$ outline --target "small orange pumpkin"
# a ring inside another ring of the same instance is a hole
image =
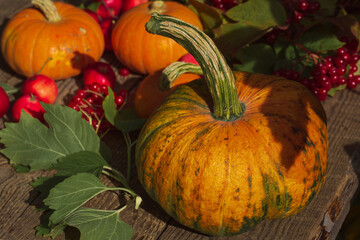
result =
[[[144,25],[150,18],[152,12],[173,16],[198,27],[203,28],[198,17],[191,9],[180,3],[172,1],[150,1],[132,8],[123,14],[118,20],[114,27],[112,34],[112,45],[114,53],[118,60],[132,71],[141,74],[150,74],[162,69],[174,62],[188,52],[173,40],[165,37],[149,34],[145,29]]]
[[[33,8],[25,9],[16,14],[7,24],[3,32],[1,39],[1,50],[5,60],[14,71],[21,75],[28,77],[38,74],[41,69],[41,74],[48,76],[56,80],[63,79],[80,74],[87,65],[100,59],[104,50],[104,38],[99,24],[88,14],[82,10],[72,5],[60,2],[53,3],[51,0],[34,0],[31,2],[43,12]]]
[[[312,92],[300,83],[276,76],[232,71],[210,38],[193,26],[172,17],[154,13],[146,28],[152,33],[176,38],[179,43],[186,47],[199,63],[202,69],[204,78],[179,86],[150,117],[142,129],[136,144],[135,158],[139,179],[148,194],[171,216],[183,225],[209,235],[233,235],[247,231],[266,219],[282,218],[296,214],[307,206],[314,198],[325,182],[327,165],[328,138],[326,114],[320,102]]]
[[[191,73],[187,73],[183,74],[176,78],[169,89],[162,90],[160,87],[160,82],[162,70],[160,70],[153,74],[150,74],[142,80],[137,89],[135,95],[134,106],[137,113],[140,118],[147,118],[161,105],[164,100],[168,96],[181,85],[187,83],[196,79],[200,78],[200,75]]]

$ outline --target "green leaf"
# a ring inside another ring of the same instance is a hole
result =
[[[242,64],[236,66],[236,70],[240,71],[255,72],[259,73],[272,74],[274,67],[274,63],[276,60],[276,56],[273,49],[270,45],[262,43],[257,43],[244,48],[239,52],[237,53],[236,58],[240,60]],[[266,59],[266,61],[263,60]]]
[[[101,4],[102,4],[101,0],[100,2],[93,2],[86,7],[86,9],[88,9],[94,12],[96,12]]]
[[[81,236],[80,240],[117,240],[119,239],[124,240],[131,239],[133,232],[132,227],[122,221],[119,215],[119,211],[103,210],[92,209],[84,208],[79,208],[70,215],[65,219],[65,223],[71,226],[78,228],[81,232]]]
[[[98,177],[100,176],[104,166],[108,166],[108,163],[104,160],[100,154],[94,152],[86,151],[74,153],[63,158],[59,159],[58,163],[54,165],[54,168],[58,170],[57,176],[69,176],[84,172],[93,174]]]
[[[103,157],[105,161],[110,162],[112,158],[112,152],[110,148],[104,141],[100,141],[100,153],[102,157]]]
[[[140,129],[146,121],[146,119],[142,119],[138,117],[136,112],[134,108],[121,109],[119,112],[115,107],[113,91],[109,88],[109,93],[105,98],[102,105],[103,107],[106,119],[114,126],[118,129],[125,132],[128,132]]]
[[[344,85],[341,85],[337,87],[335,87],[329,90],[327,94],[330,96],[334,96],[334,95],[336,91],[342,90],[346,88],[346,84],[342,84]]]
[[[260,26],[263,29],[271,27],[284,25],[286,20],[286,12],[283,6],[279,1],[275,0],[252,0],[241,3],[234,7],[228,10],[225,15],[234,21],[240,22],[244,24]]]
[[[4,91],[8,94],[13,94],[17,93],[20,89],[19,88],[15,88],[12,86],[6,83],[0,83],[0,87],[4,89]]]
[[[318,0],[318,1],[320,4],[320,8],[316,13],[317,15],[326,16],[332,16],[334,14],[337,7],[337,0]]]
[[[330,32],[326,27],[322,27],[324,28],[322,29],[317,28],[310,31],[305,32],[304,34],[297,39],[297,43],[302,45],[311,52],[323,52],[331,50],[335,50],[339,48],[345,44],[339,40],[334,33]]]
[[[80,173],[67,178],[63,181],[50,190],[49,196],[43,202],[51,209],[55,210],[53,214],[50,217],[50,221],[54,224],[56,224],[63,220],[66,216],[73,212],[89,200],[100,193],[111,189],[102,184],[98,178],[94,175],[89,173]]]
[[[32,171],[42,169],[50,169],[55,162],[60,158],[76,152],[88,150],[89,151],[99,152],[100,146],[100,140],[93,128],[85,120],[81,118],[81,113],[74,110],[68,107],[59,105],[42,104],[46,112],[45,119],[49,126],[49,128],[36,119],[27,114],[22,114],[20,121],[17,123],[6,123],[5,128],[0,131],[0,142],[4,144],[5,148],[0,152],[10,159],[10,164],[19,164],[30,167]]]
[[[222,18],[220,10],[210,6],[210,5],[203,3],[200,2],[196,0],[190,0],[189,3],[189,7],[194,7],[200,19],[205,30],[206,32],[206,29],[212,29],[220,26],[222,22]]]
[[[44,212],[40,219],[40,224],[34,229],[38,230],[36,232],[36,236],[41,236],[55,238],[63,233],[64,230],[66,226],[66,224],[62,223],[55,225],[51,225],[49,222],[49,218],[51,215],[53,211],[47,211],[45,212]]]
[[[34,188],[34,190],[41,192],[40,193],[40,198],[44,199],[47,197],[48,197],[50,190],[51,189],[61,182],[65,180],[68,177],[66,176],[56,176],[56,175],[52,177],[40,177],[35,180],[29,184]]]
[[[214,29],[215,36],[214,40],[217,46],[225,56],[228,59],[232,58],[234,53],[238,52],[239,49],[253,42],[263,36],[267,32],[266,28],[261,27],[239,22],[240,23],[231,23],[223,24],[218,28]]]

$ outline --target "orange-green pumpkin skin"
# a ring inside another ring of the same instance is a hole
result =
[[[11,18],[7,24],[2,34],[1,41],[1,50],[4,58],[10,67],[19,74],[28,77],[38,74],[40,69],[44,66],[40,73],[56,80],[63,79],[80,74],[83,69],[90,63],[99,60],[104,50],[104,38],[99,24],[88,14],[82,10],[72,5],[60,2],[54,2],[54,3],[62,20],[55,22],[50,22],[46,19],[44,14],[38,9],[32,8],[24,9]],[[47,62],[50,57],[52,59]]]
[[[209,107],[213,103],[203,80],[196,80],[181,86],[169,96],[148,120],[141,132],[137,143],[136,154],[136,162],[140,181],[149,195],[171,216],[180,223],[203,233],[213,235],[231,235],[245,232],[265,219],[282,218],[295,214],[308,205],[324,183],[326,174],[328,141],[326,115],[321,104],[312,93],[301,84],[278,77],[240,72],[234,72],[236,85],[239,98],[246,108],[242,117],[228,121],[222,121],[214,118]]]
[[[155,2],[151,1],[139,5],[129,10],[120,17],[114,27],[112,34],[112,45],[114,53],[118,60],[133,72],[145,75],[155,73],[155,72],[164,68],[184,55],[188,52],[172,39],[148,33],[145,29],[145,23],[150,19],[151,13],[149,6]],[[184,5],[174,1],[164,1],[165,8],[160,11],[163,14],[173,16],[198,27],[202,30],[202,25],[197,15],[190,9]]]
[[[162,103],[166,97],[176,90],[177,87],[183,84],[187,83],[196,79],[200,78],[200,75],[189,73],[183,74],[178,77],[172,84],[172,88],[165,90],[161,90],[159,86],[160,79],[161,75],[161,71],[157,71],[156,73],[150,74],[143,79],[139,85],[136,91],[135,95],[134,106],[137,113],[140,118],[148,118]]]

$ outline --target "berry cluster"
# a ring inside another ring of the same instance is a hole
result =
[[[294,34],[291,27],[294,24],[299,24],[304,17],[310,17],[310,15],[316,12],[320,9],[320,3],[317,1],[302,0],[298,1],[292,1],[286,0],[282,2],[282,3],[288,13],[288,17],[286,20],[286,25],[288,26],[282,29],[279,28],[275,28],[266,34],[265,34],[264,38],[267,43],[273,44],[276,40],[280,34],[284,34],[288,38],[292,39]]]
[[[108,94],[108,86],[104,85],[95,82],[90,85],[86,86],[82,89],[77,90],[70,103],[68,106],[82,113],[82,117],[94,128],[97,133],[103,133],[110,129],[111,125],[106,119],[104,115],[104,110],[102,106],[102,102]],[[118,94],[115,96],[115,103],[117,108],[120,109],[124,104],[126,100],[127,96],[127,90],[120,90]]]
[[[275,75],[283,76],[283,77],[300,82],[310,89],[321,101],[326,100],[329,90],[335,87],[346,84],[346,88],[352,89],[356,87],[360,82],[360,75],[353,75],[358,71],[357,63],[360,57],[353,49],[349,48],[348,49],[349,45],[345,45],[345,46],[338,49],[337,50],[335,55],[330,55],[326,57],[316,64],[309,78],[305,77],[300,79],[301,74],[294,70],[280,69],[275,72]]]
[[[224,11],[229,9],[237,5],[238,5],[238,0],[210,0],[210,5],[214,6],[215,7]]]
[[[304,17],[308,16],[317,11],[320,9],[320,4],[318,1],[314,0],[313,1],[309,0],[292,1],[284,0],[283,3],[284,7],[288,9],[290,14],[290,17],[286,20],[289,25],[292,21],[297,23],[301,21]]]

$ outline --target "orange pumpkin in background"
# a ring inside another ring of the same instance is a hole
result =
[[[54,79],[55,80],[63,79],[77,75],[90,63],[99,60],[103,53],[104,49],[104,38],[99,24],[88,14],[82,10],[72,5],[60,2],[53,2],[50,0],[33,0],[32,4],[41,10],[34,8],[28,8],[21,11],[11,18],[7,24],[2,34],[1,41],[1,50],[5,60],[12,69],[19,74],[28,77],[38,74],[40,70],[42,74]]]
[[[145,24],[150,18],[151,12],[158,12],[159,14],[170,15],[203,29],[199,18],[191,9],[184,5],[173,1],[151,1],[139,5],[132,8],[123,14],[119,19],[115,25],[112,34],[112,45],[115,55],[119,61],[133,72],[141,74],[150,74],[164,68],[184,55],[188,52],[172,39],[150,34],[145,29]]]
[[[149,75],[145,77],[139,85],[136,91],[134,103],[135,109],[137,113],[140,118],[147,118],[162,104],[166,97],[170,95],[174,91],[181,85],[202,77],[200,75],[196,74],[189,73],[181,75],[172,83],[172,88],[165,90],[161,90],[159,86],[160,78],[162,71],[160,70],[155,73]]]

